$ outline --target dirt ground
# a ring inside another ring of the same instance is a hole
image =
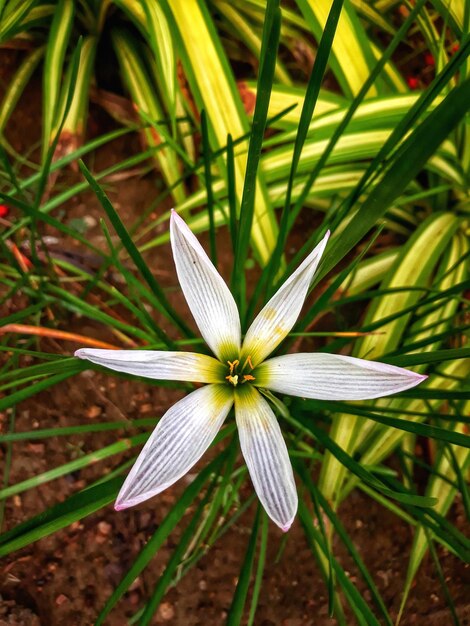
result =
[[[108,507],[4,559],[0,572],[0,626],[87,626],[93,624],[97,614],[184,487],[186,478],[163,494],[135,508],[117,513]],[[98,422],[159,416],[181,392],[155,388],[132,381],[116,381],[113,377],[86,371],[17,406],[16,431]],[[328,617],[327,592],[297,520],[278,559],[282,533],[271,524],[266,567],[255,624],[259,626],[330,626],[336,622]],[[178,626],[215,626],[224,623],[237,581],[237,577],[249,537],[254,510],[249,510],[199,563],[167,594],[153,622]],[[371,573],[392,616],[399,608],[412,538],[410,527],[358,491],[353,493],[340,509],[340,517]],[[14,444],[11,485],[117,441],[116,431],[82,436],[64,437]],[[96,464],[11,498],[6,504],[4,531],[71,495],[123,461],[123,456]],[[411,593],[402,625],[445,626],[453,622],[431,559],[425,559]],[[148,599],[184,526],[185,519],[106,621],[109,626],[126,626],[129,617]],[[145,175],[112,182],[107,189],[125,222],[130,225],[156,194],[157,173],[151,171]],[[9,125],[8,139],[21,154],[39,137],[38,118],[39,84],[37,79],[28,89]],[[462,626],[470,624],[470,567],[440,549],[441,564]],[[66,221],[87,217],[87,236],[98,245],[105,245],[97,220],[103,215],[91,193],[74,198],[56,214]],[[139,139],[129,135],[99,150],[90,163],[98,170],[139,150]],[[176,287],[176,278],[166,247],[150,253],[146,259],[165,285]],[[63,319],[63,328],[111,340],[100,326],[74,318]],[[371,600],[343,547],[337,542],[334,552],[367,598]],[[39,344],[43,351],[71,353],[78,345],[49,341]],[[112,124],[104,113],[92,107],[92,125],[101,132]],[[465,524],[463,506],[457,500],[450,515],[463,531]],[[1,314],[10,314],[27,303],[18,297]],[[59,181],[61,185],[78,180],[78,174],[69,172]],[[54,251],[70,250],[70,242],[58,240]],[[0,415],[1,432],[7,431],[9,414]],[[221,259],[224,273],[230,269],[230,255]],[[10,69],[4,65],[0,77],[4,82]],[[174,300],[184,313],[181,297],[174,293]],[[7,446],[0,445],[2,466]],[[17,60],[12,53],[12,67]],[[295,237],[303,236],[300,228]]]
[[[96,615],[187,483],[188,477],[156,498],[135,508],[118,513],[110,506],[10,556],[4,563],[0,583],[0,626],[87,626],[93,624]],[[110,376],[84,373],[19,406],[16,430],[78,424],[87,420],[126,419],[158,414],[172,402],[171,394],[129,381],[117,383]],[[329,626],[335,623],[328,615],[327,592],[297,520],[288,535],[287,542],[279,560],[277,556],[283,534],[271,524],[265,574],[255,624],[262,626]],[[214,626],[222,624],[229,608],[250,533],[253,510],[249,510],[206,556],[168,593],[153,622],[181,626]],[[374,578],[388,608],[394,615],[399,607],[412,536],[408,526],[361,493],[355,491],[340,509],[340,517]],[[115,441],[116,433],[110,433],[49,439],[15,445],[11,482],[23,480]],[[82,488],[100,475],[102,471],[116,466],[123,459],[113,457],[112,463],[100,463],[14,497],[8,502],[6,514],[7,528],[12,527]],[[428,557],[423,564],[411,594],[402,625],[444,626],[452,622],[432,561]],[[185,526],[184,520],[106,621],[109,626],[126,626],[127,620],[151,594],[153,586],[171,555],[175,540]],[[453,556],[440,550],[441,564],[462,625],[470,624],[470,568]],[[343,547],[337,542],[335,551],[343,565],[369,601],[369,596]],[[457,501],[451,515],[461,529],[465,526],[463,506]]]

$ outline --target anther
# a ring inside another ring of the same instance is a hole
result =
[[[242,383],[244,383],[250,381],[255,380],[255,377],[249,374],[245,374],[247,375],[243,375],[243,379]]]
[[[234,369],[239,365],[239,360],[234,360],[233,362],[227,361],[230,367],[230,376],[234,375],[233,374]]]
[[[251,370],[255,369],[254,368],[254,367],[251,360],[251,356],[249,355],[246,359],[245,363],[242,369],[245,369],[246,365],[248,364]]]

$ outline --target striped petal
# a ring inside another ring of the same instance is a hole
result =
[[[115,505],[116,511],[133,506],[154,496],[169,487],[190,470],[210,445],[223,423],[233,403],[233,393],[226,385],[208,385],[191,393],[178,402],[165,413],[147,442],[119,492]]]
[[[286,445],[276,418],[267,402],[254,387],[247,385],[235,392],[235,412],[241,447],[255,490],[262,504],[270,518],[285,532],[290,528],[296,513],[298,501],[296,487]]]
[[[315,272],[327,243],[329,236],[329,231],[322,240],[291,276],[285,282],[260,312],[253,322],[248,330],[243,343],[242,352],[242,360],[250,356],[252,362],[255,366],[263,361],[280,343],[287,335],[294,325],[300,313],[306,297]]]
[[[256,385],[278,392],[307,398],[333,400],[361,400],[382,397],[414,387],[427,377],[402,368],[373,361],[369,361],[347,356],[322,353],[301,353],[284,355],[267,360],[256,369]]]
[[[224,381],[225,367],[218,361],[212,357],[196,353],[138,350],[111,350],[82,348],[75,352],[75,356],[113,370],[148,378],[157,379],[207,383],[216,383]]]
[[[171,244],[178,277],[184,295],[201,334],[215,355],[223,362],[237,358],[240,350],[241,336],[239,313],[233,297],[224,281],[215,268],[202,247],[189,228],[176,212],[172,211],[170,223]]]

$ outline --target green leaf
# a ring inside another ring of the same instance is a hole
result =
[[[232,71],[205,2],[201,0],[194,0],[190,2],[183,0],[162,0],[161,5],[168,19],[190,88],[199,110],[205,109],[207,115],[214,152],[225,147],[228,134],[231,134],[235,142],[249,131],[248,122]],[[253,227],[251,234],[255,254],[263,265],[268,261],[276,240],[277,230],[276,221],[265,189],[263,172],[259,171],[256,179],[257,197]],[[234,159],[237,202],[241,203],[246,166],[246,153],[244,149],[236,152]],[[219,158],[217,164],[223,176],[226,171],[226,165],[223,158]]]
[[[0,490],[0,500],[36,487],[40,485],[83,468],[114,455],[125,451],[130,448],[145,442],[150,433],[143,433],[114,443],[82,456],[69,462],[26,480],[14,484]]]
[[[145,568],[187,511],[188,508],[203,488],[206,482],[210,479],[212,474],[218,472],[224,459],[224,453],[221,453],[197,475],[193,482],[187,487],[176,503],[161,522],[158,528],[143,548],[133,564],[127,572],[106,603],[95,622],[95,626],[100,626],[125,592],[136,578]]]
[[[252,313],[254,305],[262,288],[266,286],[272,294],[273,281],[277,273],[283,254],[288,233],[290,212],[294,182],[303,147],[307,137],[312,117],[314,113],[336,30],[343,6],[344,0],[333,0],[324,31],[323,32],[307,87],[297,130],[285,196],[285,201],[281,217],[278,238],[270,261],[263,272],[262,278],[258,285],[251,302],[250,313]]]
[[[84,163],[80,160],[80,167],[83,174],[98,198],[113,226],[130,256],[141,274],[146,281],[160,305],[160,311],[182,331],[187,336],[192,336],[192,333],[187,326],[176,313],[169,303],[162,289],[149,269],[127,231],[123,223],[106,195],[96,180],[92,175]],[[173,344],[163,330],[160,330],[158,334],[160,340],[169,347]]]
[[[26,57],[10,80],[2,101],[0,111],[0,133],[2,134],[11,115],[16,105],[33,73],[37,67],[44,54],[44,47],[38,47]]]
[[[197,508],[176,546],[173,550],[168,563],[163,573],[160,577],[147,604],[143,613],[139,620],[139,626],[148,626],[151,622],[154,615],[167,589],[170,585],[177,569],[180,566],[189,545],[193,539],[199,522],[203,514],[213,490],[214,480]]]
[[[245,556],[239,576],[237,585],[227,617],[226,626],[240,626],[248,593],[250,580],[254,562],[259,527],[260,513],[260,505],[258,504],[257,510]]]
[[[400,491],[396,491],[389,488],[381,481],[372,474],[361,464],[356,461],[333,441],[324,431],[309,423],[308,428],[317,440],[350,471],[362,480],[387,496],[394,499],[399,502],[412,505],[418,507],[431,507],[435,505],[438,500],[434,497],[429,497],[408,493],[404,487],[400,486]]]
[[[395,356],[389,356],[385,355],[381,360],[388,363],[402,367],[406,367],[423,364],[440,363],[448,360],[463,359],[470,358],[470,348],[454,348],[456,349],[438,350],[428,353],[406,354]]]
[[[38,2],[38,0],[21,0],[21,2],[10,2],[8,6],[1,17],[0,24],[0,44],[11,38],[17,31],[21,30],[21,24],[24,17],[27,16]]]
[[[75,374],[82,369],[77,366],[77,369],[70,369],[64,372],[49,376],[49,377],[36,383],[29,385],[23,389],[15,392],[6,397],[0,399],[0,411],[2,411],[17,404],[22,401],[40,392],[65,380]]]
[[[253,626],[260,593],[262,585],[262,580],[264,572],[265,566],[267,548],[268,534],[268,518],[264,511],[261,511],[261,535],[257,567],[253,586],[251,603],[247,626]]]
[[[358,620],[359,624],[370,626],[380,626],[380,622],[375,617],[360,593],[351,581],[337,560],[333,557],[331,560],[335,575],[338,580],[340,588],[344,592],[354,614]],[[329,549],[324,540],[319,530],[314,526],[311,514],[307,507],[305,502],[301,499],[299,502],[299,507],[298,514],[306,536],[309,546],[318,559],[320,554],[324,559],[327,558]],[[343,618],[341,619],[337,606],[335,608],[335,617],[340,620],[340,624],[347,625]]]
[[[0,443],[46,439],[53,437],[80,435],[96,432],[100,432],[112,430],[129,430],[141,427],[152,427],[156,426],[157,418],[143,418],[127,422],[121,422],[86,423],[82,425],[70,426],[63,426],[56,428],[51,428],[20,432],[8,433],[0,435]]]
[[[246,300],[244,273],[238,270],[245,267],[255,211],[256,182],[262,146],[267,119],[270,96],[273,80],[279,42],[281,19],[281,12],[279,6],[279,0],[269,0],[266,13],[263,34],[257,96],[247,159],[245,176],[239,218],[238,232],[232,278],[232,290],[239,307],[241,319],[243,320]]]
[[[312,501],[317,500],[330,521],[335,532],[339,537],[349,552],[369,589],[372,595],[373,599],[383,618],[388,625],[392,626],[393,623],[389,615],[383,600],[368,570],[340,520],[326,500],[318,490],[311,477],[302,463],[295,463],[296,469],[300,474],[303,481],[312,497]]]
[[[370,73],[374,59],[371,42],[365,35],[362,25],[355,14],[355,9],[351,3],[346,3],[338,28],[337,35],[333,43],[332,58],[330,62],[332,69],[344,92],[348,96],[352,96],[357,93]],[[316,38],[319,39],[324,30],[331,4],[330,0],[297,0],[297,3]],[[371,93],[375,95],[376,89],[372,88]]]
[[[337,264],[370,229],[385,212],[393,201],[420,171],[430,157],[449,134],[460,122],[470,107],[470,79],[467,79],[449,93],[446,97],[403,142],[399,155],[390,166],[379,183],[375,186],[340,236],[333,239],[325,255],[318,279],[324,276]]]
[[[207,205],[206,207],[209,218],[210,252],[211,259],[215,267],[217,268],[217,258],[216,241],[214,215],[214,201],[212,189],[211,160],[212,160],[207,119],[204,109],[201,113],[201,127],[204,169],[205,185],[207,196]]]
[[[72,28],[75,6],[73,0],[59,0],[54,15],[50,29],[45,59],[45,64],[43,76],[43,128],[42,151],[42,158],[44,162],[52,140],[52,129],[58,126],[60,122],[57,118],[59,98],[59,90],[62,83],[62,76],[64,60]]]
[[[64,502],[49,508],[44,512],[0,535],[0,557],[9,554],[26,546],[69,525],[75,521],[80,520],[110,503],[114,500],[123,481],[123,477],[118,477],[82,491],[70,497]]]

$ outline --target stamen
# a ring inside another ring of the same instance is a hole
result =
[[[255,380],[255,377],[249,374],[245,375],[243,375],[243,379],[242,383],[246,383],[244,382]]]
[[[233,362],[227,361],[230,367],[230,374],[232,377],[234,369],[239,365],[239,360],[234,360]]]
[[[254,367],[251,360],[251,355],[249,355],[246,359],[245,363],[242,369],[245,369],[246,365],[248,364],[251,370],[255,369],[254,368]]]

